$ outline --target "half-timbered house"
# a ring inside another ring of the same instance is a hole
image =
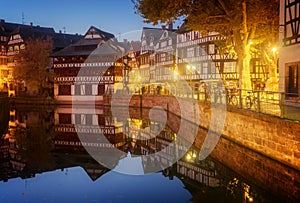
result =
[[[155,81],[156,83],[155,74],[155,46],[161,36],[163,30],[159,28],[152,28],[144,27],[142,31],[141,40],[141,53],[139,57],[140,67],[140,71],[141,83],[143,86],[142,92],[145,93],[154,93],[155,89]]]
[[[121,59],[125,52],[126,51],[122,44],[116,41],[113,34],[105,32],[95,27],[91,26],[82,39],[75,43],[53,54],[52,53],[53,63],[53,68],[56,75],[54,83],[54,97],[61,103],[84,102],[103,102],[103,94],[111,94],[114,90],[114,84],[122,80],[123,70],[124,65]]]
[[[297,104],[300,100],[300,57],[300,29],[299,31],[300,18],[299,14],[300,0],[281,0],[280,3],[279,44],[280,42],[279,61],[279,92],[285,92],[286,96],[285,98],[287,103],[293,104]]]
[[[202,35],[200,32],[189,29],[183,24],[178,31],[177,40],[177,66],[179,78],[184,79],[189,82],[192,89],[197,90],[202,84],[211,83],[217,83],[222,80],[226,83],[234,84],[238,85],[238,75],[236,67],[236,59],[234,55],[227,53],[220,53],[217,47],[216,43],[226,39],[218,33],[214,32],[210,32],[206,35]]]

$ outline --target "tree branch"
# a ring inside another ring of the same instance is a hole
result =
[[[223,0],[218,0],[219,4],[221,5],[224,10],[226,14],[226,15],[230,16],[231,15],[231,11],[230,10]]]

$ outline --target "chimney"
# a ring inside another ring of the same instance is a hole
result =
[[[31,21],[30,24],[31,28],[33,25],[33,23]]]

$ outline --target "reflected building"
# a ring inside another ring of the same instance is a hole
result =
[[[227,140],[221,140],[212,155],[204,160],[199,161],[199,146],[193,145],[184,156],[174,164],[174,154],[178,148],[171,142],[178,141],[176,129],[170,123],[166,125],[145,116],[149,112],[145,110],[140,113],[131,114],[130,118],[121,116],[116,119],[106,107],[91,109],[87,106],[76,107],[72,108],[61,106],[55,109],[43,109],[29,110],[25,108],[16,107],[10,113],[5,111],[6,119],[10,116],[10,122],[7,121],[8,130],[4,131],[0,144],[0,181],[6,181],[19,177],[25,179],[34,177],[38,174],[59,169],[67,173],[69,168],[80,167],[87,173],[90,179],[94,181],[115,167],[129,153],[134,157],[142,157],[145,173],[158,163],[168,167],[163,170],[157,171],[170,179],[179,178],[193,197],[194,202],[203,201],[220,202],[225,201],[248,202],[255,201],[259,202],[274,201],[280,202],[285,198],[291,201],[296,200],[299,189],[297,172],[264,157],[260,157],[253,152],[242,153],[246,150]],[[115,153],[114,149],[124,152],[119,154],[112,159],[111,153]],[[162,152],[148,160],[148,155]],[[229,149],[234,150],[233,157],[229,156]],[[94,152],[100,155],[102,159],[90,153]],[[100,131],[104,136],[106,141],[99,136]],[[252,160],[255,156],[259,160]],[[239,162],[242,158],[243,163]]]

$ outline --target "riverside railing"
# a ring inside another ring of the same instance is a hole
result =
[[[230,89],[218,88],[203,88],[199,87],[196,91],[195,89],[192,94],[190,92],[181,90],[173,91],[175,92],[174,96],[184,98],[191,98],[200,101],[213,104],[225,104],[228,106],[260,113],[274,116],[291,120],[300,121],[300,102],[299,105],[296,101],[287,103],[285,98],[293,96],[293,95],[286,93],[269,91],[251,90],[240,89],[234,88]],[[160,95],[170,95],[171,93],[166,90],[162,90],[162,88],[158,88],[157,91],[143,92],[143,94]],[[142,94],[142,90],[137,92],[131,92],[134,94]]]

